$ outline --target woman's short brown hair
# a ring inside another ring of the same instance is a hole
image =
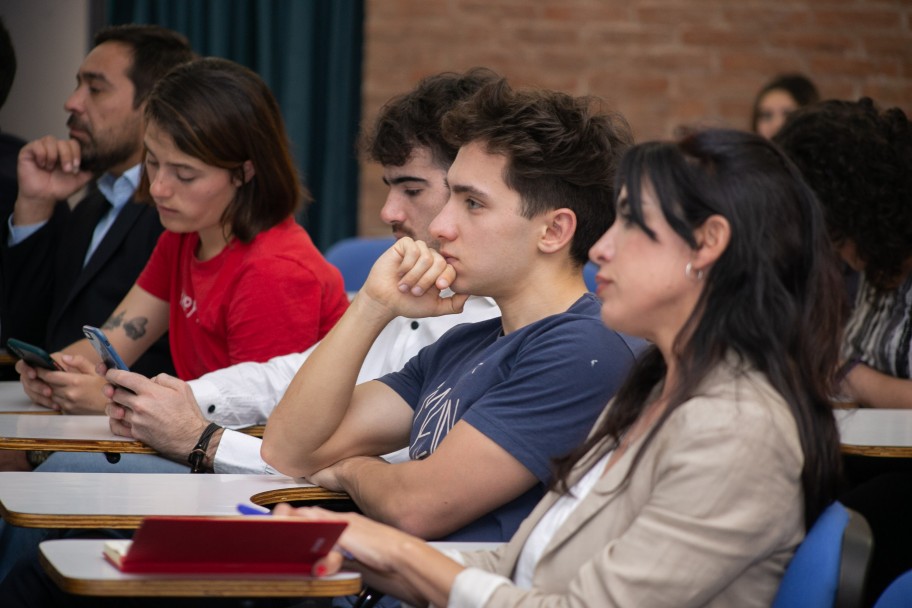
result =
[[[203,58],[178,66],[157,83],[147,100],[145,118],[170,135],[179,150],[211,166],[226,169],[243,184],[223,214],[222,223],[229,233],[243,242],[249,242],[259,233],[274,226],[294,213],[309,195],[301,183],[290,153],[290,146],[279,107],[269,88],[256,73],[232,61],[216,58]],[[253,164],[255,175],[245,183],[243,166],[247,160]],[[140,191],[148,194],[148,178],[144,175]]]

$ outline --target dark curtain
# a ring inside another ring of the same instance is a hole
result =
[[[358,172],[356,145],[359,126],[364,0],[106,0],[104,24],[153,23],[185,34],[199,55],[224,57],[245,65],[260,74],[271,88],[281,107],[301,175],[316,200],[299,218],[321,251],[338,240],[355,234],[357,228]]]

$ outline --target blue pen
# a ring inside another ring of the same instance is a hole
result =
[[[246,515],[271,515],[271,511],[267,510],[263,510],[240,503],[236,507],[237,511],[241,514]]]
[[[242,503],[239,503],[235,506],[238,512],[243,515],[263,515],[268,516],[272,514],[270,510],[261,510],[257,508],[251,507]],[[351,561],[356,561],[356,558],[349,551],[339,548],[340,551],[344,558]]]

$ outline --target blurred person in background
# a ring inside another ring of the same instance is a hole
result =
[[[777,76],[765,85],[756,96],[753,106],[751,125],[751,130],[768,139],[772,138],[782,126],[789,114],[800,108],[818,101],[820,97],[817,88],[809,78],[800,74],[783,74]]]

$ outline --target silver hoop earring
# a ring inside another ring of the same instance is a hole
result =
[[[704,276],[704,272],[702,269],[698,269],[695,273],[691,262],[688,262],[685,267],[684,272],[686,277],[696,281],[702,280]]]

